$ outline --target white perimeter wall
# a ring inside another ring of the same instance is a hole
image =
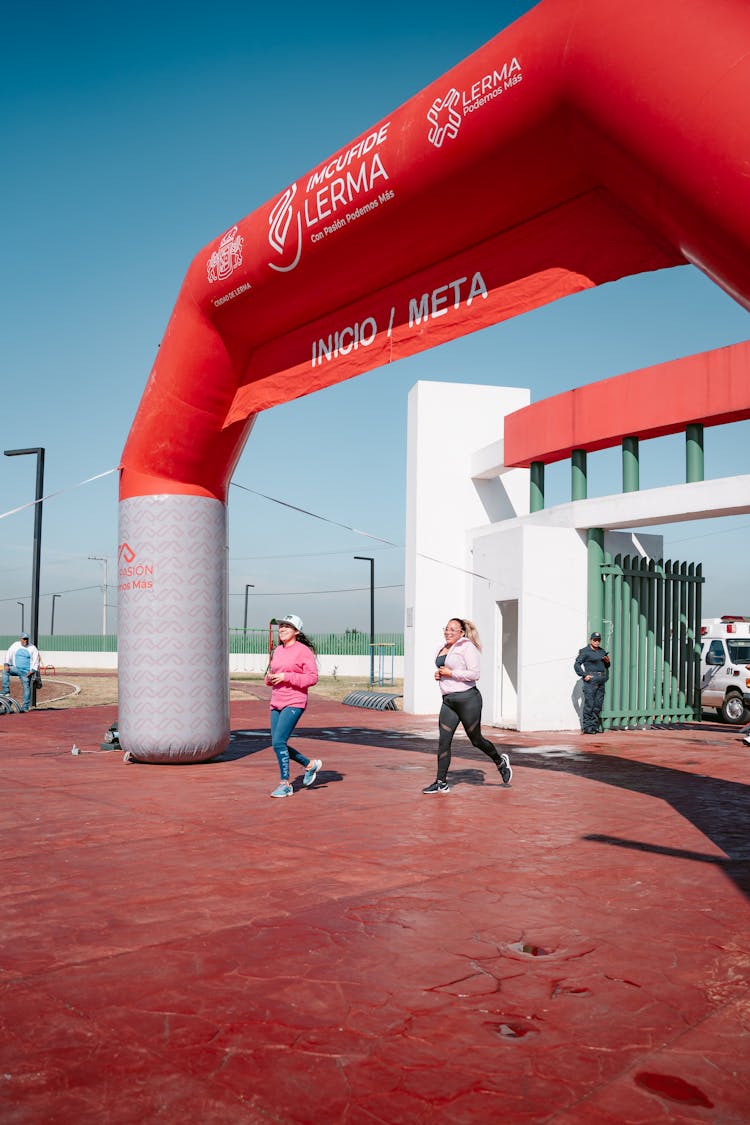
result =
[[[478,571],[491,576],[491,581],[475,583],[475,613],[486,641],[481,688],[484,701],[483,719],[486,723],[521,730],[571,730],[580,727],[580,682],[572,667],[578,650],[587,643],[588,558],[586,532],[571,528],[537,525],[515,521],[506,527],[496,526],[478,531],[473,554]],[[663,550],[662,536],[606,531],[603,546],[607,552],[660,558]],[[501,604],[516,602],[516,635],[504,636]],[[605,622],[602,645],[607,648],[609,639]]]
[[[369,681],[370,669],[370,655],[318,655],[318,670],[320,676],[330,676],[337,675],[351,677],[359,677]],[[268,664],[267,654],[230,654],[230,673],[264,673]],[[391,668],[396,679],[402,679],[404,670],[404,656],[394,656],[392,663],[390,657],[383,659],[382,672],[385,679],[391,679]],[[376,657],[374,672],[376,681],[380,675],[381,667]]]
[[[521,730],[567,729],[578,724],[570,697],[577,682],[572,666],[577,651],[585,642],[587,619],[587,552],[585,535],[566,529],[514,526],[489,530],[476,540],[475,558],[479,571],[492,576],[490,582],[475,584],[477,615],[485,625],[489,673],[480,684],[484,702],[484,721]],[[517,634],[504,642],[513,648],[509,658],[517,693],[512,692],[502,674],[504,657],[501,613],[497,604],[516,602]]]
[[[42,667],[51,666],[57,669],[77,669],[116,670],[118,662],[118,652],[103,653],[99,652],[82,652],[54,651],[47,654],[42,648],[40,652]]]
[[[42,651],[42,662],[58,669],[78,669],[117,670],[118,653],[72,652],[53,652],[48,655]],[[347,656],[325,655],[318,658],[319,674],[326,676],[336,675],[358,677],[369,680],[370,668],[370,657],[366,655],[358,656]],[[229,661],[230,674],[262,674],[266,669],[268,660],[266,655],[230,654]],[[403,678],[404,660],[403,656],[393,656],[393,674],[396,679]],[[386,677],[391,677],[391,662],[388,658],[383,665],[383,671]],[[375,675],[379,675],[379,666],[376,660]],[[388,690],[387,684],[382,690]]]
[[[439,708],[440,693],[434,679],[434,660],[447,619],[454,616],[474,618],[474,565],[468,529],[528,512],[528,470],[513,470],[491,480],[472,480],[472,457],[476,450],[502,438],[505,414],[530,404],[528,389],[428,382],[417,382],[409,394],[408,405],[404,662],[405,666],[404,710],[419,714],[435,714]],[[483,681],[492,673],[486,652],[483,657]]]

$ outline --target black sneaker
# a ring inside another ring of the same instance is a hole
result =
[[[438,779],[426,788],[424,788],[422,792],[426,794],[441,793],[446,793],[450,792],[450,786],[444,781]]]
[[[500,754],[500,761],[498,768],[504,785],[510,784],[513,772],[509,761],[509,757],[507,753]]]

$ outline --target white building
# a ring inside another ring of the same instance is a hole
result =
[[[587,634],[587,530],[554,523],[551,511],[529,515],[529,470],[504,467],[502,434],[504,416],[530,403],[527,389],[418,382],[409,396],[406,518],[407,534],[404,710],[413,713],[435,713],[439,707],[438,689],[432,674],[445,623],[451,616],[468,617],[478,626],[483,646],[481,687],[484,723],[524,730],[578,729],[578,682],[572,663]],[[604,535],[606,551],[661,556],[662,537],[609,532]]]

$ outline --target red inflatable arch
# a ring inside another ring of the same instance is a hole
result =
[[[227,743],[229,724],[226,640],[226,495],[231,473],[259,411],[583,289],[638,272],[692,262],[748,308],[750,300],[750,8],[745,0],[544,0],[523,18],[246,218],[230,227],[196,256],[185,279],[122,457],[119,583],[120,741],[135,758],[151,761],[196,761],[216,756]]]

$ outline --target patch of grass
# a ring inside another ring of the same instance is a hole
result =
[[[311,695],[316,695],[328,699],[341,702],[350,692],[370,690],[369,679],[365,677],[335,676],[321,676],[317,684],[311,690]],[[375,685],[371,689],[375,692],[384,692],[401,696],[403,692],[403,679],[396,679],[393,684]],[[264,684],[264,676],[257,673],[238,673],[231,676],[232,681]]]
[[[118,700],[117,672],[113,671],[82,669],[58,669],[56,676],[44,675],[44,687],[37,692],[37,707],[41,709],[80,707],[104,704],[116,704]],[[310,695],[340,702],[351,692],[369,690],[368,677],[334,676],[322,676]],[[403,679],[398,679],[392,684],[374,685],[372,691],[399,695],[403,694]],[[233,682],[264,684],[264,676],[259,673],[238,673],[231,676]]]
[[[348,694],[355,691],[365,691],[370,690],[369,679],[360,677],[324,676],[319,679],[318,684],[310,691],[331,700],[341,701]],[[371,690],[377,693],[382,692],[398,695],[403,694],[403,679],[396,679],[393,684],[373,685]]]

